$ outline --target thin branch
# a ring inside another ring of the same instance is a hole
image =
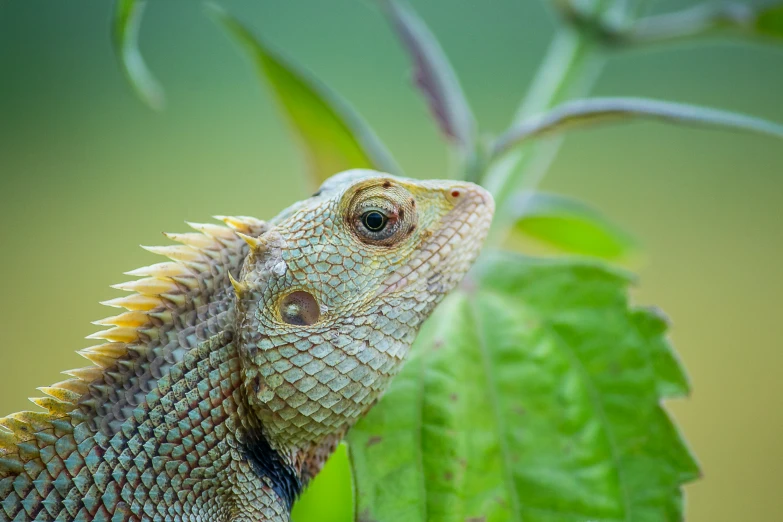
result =
[[[776,20],[783,20],[783,3],[760,5],[748,5],[740,2],[706,3],[675,12],[643,18],[632,24],[613,22],[606,17],[596,17],[593,11],[581,9],[571,2],[563,1],[557,4],[562,16],[580,31],[591,35],[593,39],[610,48],[638,47],[643,45],[669,43],[720,35],[760,38],[769,37],[783,37],[783,24]],[[771,22],[774,27],[765,27]]]
[[[456,74],[437,40],[425,23],[405,2],[394,0],[383,0],[381,4],[394,29],[413,62],[415,83],[424,95],[432,112],[444,135],[458,145],[468,154],[472,154],[475,144],[475,120]]]
[[[610,122],[626,122],[642,120],[660,120],[672,123],[698,126],[719,127],[747,131],[774,136],[783,139],[783,125],[753,117],[726,111],[690,105],[639,98],[593,98],[566,102],[546,113],[521,122],[512,127],[497,140],[493,149],[493,157],[501,156],[516,146],[530,139]]]
[[[700,4],[692,8],[676,12],[645,18],[636,23],[632,30],[617,35],[620,43],[638,45],[654,43],[666,43],[689,39],[711,36],[722,33],[749,36],[756,36],[756,22],[758,13],[766,8],[739,3],[732,3],[714,4]]]

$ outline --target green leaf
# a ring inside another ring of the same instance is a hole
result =
[[[351,519],[352,507],[351,474],[346,443],[339,444],[336,450],[326,462],[324,467],[307,487],[294,505],[291,517],[291,522],[330,521],[347,521]]]
[[[758,34],[771,37],[779,38],[783,38],[783,5],[777,5],[775,6],[769,6],[765,8],[761,8],[755,17],[754,29]]]
[[[317,186],[327,178],[339,172],[354,168],[373,168],[398,175],[401,171],[382,143],[357,113],[319,82],[301,71],[285,60],[267,44],[255,37],[244,25],[217,6],[208,3],[213,17],[248,54],[255,62],[259,76],[267,81],[272,88],[280,105],[300,137],[309,157],[313,180]]]
[[[631,235],[610,221],[597,210],[580,201],[560,195],[541,192],[520,195],[511,205],[517,213],[513,232],[538,240],[555,249],[574,254],[586,255],[615,261],[627,258],[638,250],[638,245]]]
[[[610,43],[617,46],[656,44],[678,42],[719,35],[723,36],[780,39],[783,35],[783,5],[779,2],[775,5],[763,2],[755,5],[751,2],[714,2],[710,1],[694,5],[681,10],[643,18],[626,28],[607,26],[602,27]]]
[[[146,0],[116,0],[112,29],[114,47],[122,69],[139,98],[152,108],[158,110],[163,108],[165,101],[163,90],[146,65],[138,47],[138,33],[143,12],[147,4]]]
[[[425,96],[432,112],[444,135],[455,143],[466,153],[471,154],[475,147],[475,120],[458,80],[457,76],[437,40],[420,17],[406,4],[393,0],[382,0],[385,10],[401,42],[409,54],[414,64],[414,81]]]
[[[619,98],[591,98],[566,102],[544,114],[524,121],[512,127],[496,140],[493,153],[497,156],[530,139],[580,128],[593,126],[604,123],[628,122],[642,120],[660,120],[672,123],[696,126],[717,127],[769,135],[783,139],[783,125],[758,118],[721,110],[692,105],[641,98]]]
[[[483,258],[475,282],[446,298],[423,328],[411,352],[411,358],[379,404],[351,430],[348,436],[356,488],[357,520],[392,522],[444,521],[605,522],[653,522],[682,520],[682,485],[698,477],[698,466],[660,403],[663,398],[686,394],[689,384],[665,340],[665,322],[656,311],[629,308],[627,294],[628,276],[598,266],[565,262],[538,262],[516,256]]]

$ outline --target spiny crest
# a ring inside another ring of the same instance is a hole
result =
[[[70,430],[71,422],[65,422],[67,416],[79,417],[80,407],[96,399],[91,396],[114,383],[122,383],[136,358],[153,344],[163,325],[170,323],[188,299],[208,299],[204,295],[218,290],[199,288],[212,270],[224,270],[231,279],[230,268],[223,267],[229,251],[235,264],[240,264],[249,247],[257,250],[262,242],[256,238],[267,230],[266,222],[245,216],[215,216],[227,225],[186,223],[197,232],[165,235],[179,245],[142,248],[170,259],[126,273],[140,279],[112,286],[132,294],[102,303],[108,306],[126,310],[116,315],[93,322],[106,328],[87,337],[106,342],[76,352],[91,362],[91,366],[62,372],[71,379],[38,389],[46,396],[29,399],[46,411],[15,413],[0,419],[0,471],[19,472],[23,462],[30,459],[24,453],[37,453],[38,444],[28,444],[38,439],[42,447],[56,430]]]

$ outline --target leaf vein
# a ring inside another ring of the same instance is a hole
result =
[[[422,521],[429,521],[429,509],[425,470],[423,441],[424,417],[425,385],[426,356],[429,350],[423,350],[421,354],[420,368],[417,377],[418,391],[419,395],[417,403],[418,409],[418,416],[416,428],[416,435],[417,439],[416,444],[418,456],[418,462],[420,482],[420,487],[422,498]]]
[[[614,462],[622,497],[624,515],[623,520],[630,522],[631,502],[628,484],[624,476],[622,462],[620,458],[616,440],[598,390],[589,373],[577,353],[563,338],[554,326],[548,322],[543,322],[542,326],[557,340],[556,346],[560,346],[572,362],[574,366],[581,376],[587,387],[591,402],[604,428],[610,447],[611,457]]]
[[[494,378],[494,374],[491,370],[491,358],[488,350],[483,328],[476,302],[472,301],[470,309],[475,322],[478,342],[483,364],[484,371],[486,375],[489,389],[488,394],[492,407],[498,430],[504,478],[512,506],[513,521],[522,522],[521,509],[521,503],[517,493],[510,464],[512,462],[506,438],[505,424],[500,410],[497,386]]]

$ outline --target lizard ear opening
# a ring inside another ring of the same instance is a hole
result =
[[[306,291],[298,290],[286,295],[280,299],[279,306],[279,310],[282,321],[288,324],[298,326],[307,326],[315,324],[320,319],[320,307],[314,296]]]

